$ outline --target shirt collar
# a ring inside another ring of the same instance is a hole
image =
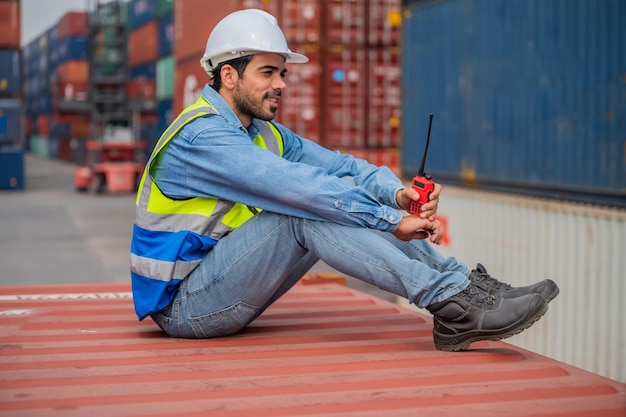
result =
[[[220,115],[224,117],[228,122],[239,130],[249,135],[253,140],[260,132],[258,125],[258,120],[254,119],[249,127],[247,128],[243,126],[238,118],[233,111],[220,94],[216,91],[208,84],[206,84],[201,93],[204,99],[210,103]]]

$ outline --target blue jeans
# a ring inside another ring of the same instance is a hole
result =
[[[469,285],[467,268],[453,258],[444,258],[428,241],[418,240],[408,242],[400,241],[391,234],[364,228],[350,227],[328,222],[310,220],[267,212],[262,212],[225,237],[208,253],[203,261],[181,284],[173,303],[163,311],[152,315],[155,322],[169,335],[174,337],[207,338],[234,334],[250,323],[294,285],[319,260],[347,275],[357,278],[402,297],[422,308],[458,293]]]

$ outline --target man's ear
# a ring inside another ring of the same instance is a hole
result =
[[[230,65],[226,64],[222,66],[220,74],[222,82],[222,86],[228,89],[233,89],[239,77],[237,71]]]

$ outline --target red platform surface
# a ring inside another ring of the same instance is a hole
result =
[[[90,284],[54,286],[0,287],[0,416],[90,416],[229,417],[330,416],[357,417],[402,416],[508,416],[624,417],[626,413],[626,385],[501,342],[480,342],[472,345],[472,350],[457,353],[439,352],[433,346],[430,317],[331,282],[296,286],[240,335],[210,340],[186,340],[166,337],[150,319],[139,323],[134,315],[129,284]]]

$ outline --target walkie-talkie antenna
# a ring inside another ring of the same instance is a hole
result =
[[[429,117],[429,124],[428,128],[427,139],[425,149],[421,163],[418,173],[418,175],[422,177],[424,176],[425,162],[428,150],[430,138],[431,129],[433,117],[433,116],[432,112]]]

